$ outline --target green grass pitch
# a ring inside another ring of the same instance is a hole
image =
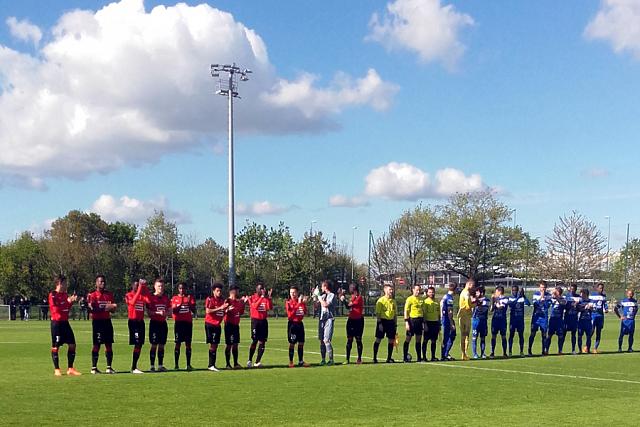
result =
[[[306,321],[307,334],[306,359],[313,367],[289,369],[285,319],[270,319],[270,337],[264,359],[266,368],[215,373],[206,371],[207,357],[202,318],[195,321],[194,329],[193,372],[148,373],[136,376],[129,374],[131,349],[128,345],[126,320],[115,320],[114,367],[120,374],[89,376],[91,328],[88,321],[71,321],[78,344],[76,366],[84,376],[54,378],[50,354],[49,322],[0,321],[0,425],[153,425],[378,425],[382,426],[397,425],[638,425],[640,418],[637,411],[640,400],[640,353],[616,354],[619,322],[610,314],[606,321],[601,355],[557,356],[423,364],[372,364],[319,367],[319,346],[315,334],[317,322],[311,318]],[[337,362],[344,361],[345,319],[337,320],[334,344]],[[364,362],[371,362],[374,319],[366,319]],[[240,362],[245,365],[248,351],[249,322],[243,318]],[[169,342],[165,358],[166,367],[173,367],[173,343]],[[140,366],[148,370],[148,343],[143,349]],[[66,367],[66,345],[61,352],[61,367]],[[224,366],[224,353],[218,353],[218,366]],[[456,340],[452,354],[459,357],[459,344]],[[104,369],[105,359],[102,351],[99,366]],[[557,350],[555,337],[550,350]],[[540,352],[539,339],[533,350]],[[381,353],[384,359],[386,348],[382,344]],[[185,364],[183,351],[181,365]]]

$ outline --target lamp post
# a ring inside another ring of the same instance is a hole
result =
[[[609,216],[605,216],[605,219],[607,219],[608,223],[607,246],[606,259],[606,267],[608,273],[610,270],[610,245],[611,217]]]
[[[358,228],[358,226],[353,226],[352,229],[352,236],[351,255],[351,280],[353,283],[354,277],[354,246],[355,232]]]
[[[251,71],[247,69],[242,69],[234,63],[230,65],[211,64],[211,76],[215,78],[219,77],[221,72],[226,73],[228,78],[219,80],[216,94],[228,97],[228,206],[228,250],[229,272],[229,286],[234,286],[236,281],[235,268],[235,223],[234,218],[235,212],[234,189],[234,158],[233,143],[234,139],[233,128],[233,99],[239,96],[237,89],[237,76],[242,81],[247,81]]]
[[[317,224],[317,220],[312,220],[310,224],[310,235],[312,238],[313,234],[313,226],[316,222]]]

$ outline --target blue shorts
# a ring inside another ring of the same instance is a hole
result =
[[[586,333],[587,335],[591,335],[593,329],[592,324],[590,320],[582,320],[578,322],[578,332],[581,333]]]
[[[559,335],[563,335],[564,333],[564,322],[562,318],[558,317],[551,317],[549,320],[549,335],[553,335],[554,334]]]
[[[475,337],[479,336],[484,337],[486,337],[488,332],[487,321],[486,319],[482,319],[474,318],[476,319],[472,319],[472,336]]]
[[[546,333],[548,329],[548,323],[547,319],[542,317],[537,317],[539,318],[534,318],[532,319],[531,328],[531,332],[535,332],[539,330]]]
[[[621,323],[620,335],[634,335],[635,327],[635,320],[623,320]]]
[[[491,331],[492,335],[496,335],[499,333],[503,335],[506,335],[507,324],[506,323],[506,319],[493,319],[492,322],[491,327]]]
[[[577,330],[578,326],[578,320],[577,316],[575,317],[565,317],[564,325],[565,331],[570,332],[574,332]]]
[[[511,332],[516,331],[523,333],[524,331],[525,323],[524,318],[511,318],[510,321],[509,328]]]
[[[599,329],[603,329],[604,323],[604,316],[602,315],[592,315],[592,321],[593,329],[595,330]]]

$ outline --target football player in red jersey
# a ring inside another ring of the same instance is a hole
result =
[[[219,372],[216,366],[217,348],[220,342],[221,334],[221,324],[224,318],[225,313],[230,304],[222,297],[222,283],[215,283],[212,287],[212,295],[208,297],[205,302],[205,327],[206,343],[209,344],[209,358],[208,371]]]
[[[308,313],[306,304],[308,300],[307,296],[299,295],[299,288],[296,286],[290,286],[290,297],[285,304],[285,308],[288,319],[287,335],[289,344],[289,367],[294,368],[294,353],[295,345],[298,344],[298,366],[305,367],[310,366],[304,362],[304,354],[305,332],[303,321],[304,316]]]
[[[131,372],[135,374],[141,374],[144,372],[136,367],[137,365],[145,338],[144,307],[149,294],[144,278],[132,283],[130,292],[125,295],[125,301],[128,307],[128,316],[129,344],[134,346],[133,351]]]
[[[272,299],[272,288],[267,292],[263,283],[259,282],[256,286],[256,293],[249,298],[251,323],[252,341],[249,353],[249,359],[246,366],[250,368],[254,366],[258,368],[262,366],[261,359],[265,350],[265,344],[268,338],[268,311],[273,308]],[[258,351],[255,366],[252,361],[257,347]]]
[[[364,325],[364,319],[363,315],[364,307],[364,302],[363,298],[360,294],[358,285],[352,282],[349,286],[349,291],[352,297],[347,302],[344,292],[340,292],[340,299],[349,310],[348,319],[346,325],[347,342],[346,347],[346,358],[347,363],[350,363],[350,356],[354,338],[356,341],[358,357],[356,363],[361,365],[363,347],[362,340]]]
[[[154,282],[154,293],[147,298],[147,310],[150,318],[149,329],[149,340],[151,345],[150,354],[150,367],[151,372],[156,372],[155,365],[156,353],[158,360],[158,372],[165,372],[167,371],[163,364],[164,356],[164,348],[166,344],[168,332],[168,328],[166,319],[169,312],[170,302],[169,298],[164,292],[164,279],[158,277]]]
[[[174,352],[175,370],[179,370],[179,363],[181,343],[185,342],[185,349],[187,365],[187,371],[192,371],[191,360],[192,325],[193,315],[196,305],[194,297],[186,294],[186,284],[181,281],[178,285],[178,295],[173,296],[171,301],[172,315],[174,322],[175,347]]]
[[[238,286],[233,285],[229,289],[229,296],[226,301],[229,304],[224,316],[225,350],[226,368],[231,369],[232,367],[230,363],[231,354],[233,354],[234,363],[233,368],[237,369],[241,368],[238,362],[238,347],[240,340],[240,330],[239,326],[240,320],[240,316],[245,312],[245,305],[248,300],[248,297],[239,298],[238,294],[239,290]]]
[[[52,346],[51,353],[54,366],[54,376],[62,376],[59,366],[59,347],[67,343],[68,347],[67,357],[68,363],[67,375],[82,375],[74,367],[76,346],[74,334],[69,323],[69,312],[72,305],[77,299],[76,295],[67,296],[67,291],[66,278],[60,274],[55,280],[55,290],[50,293],[48,297],[48,302],[50,310]]]
[[[91,313],[93,337],[92,360],[91,374],[97,374],[101,373],[97,368],[100,346],[104,343],[107,364],[106,373],[114,375],[115,371],[112,367],[113,354],[112,345],[114,341],[114,337],[113,328],[111,320],[111,313],[117,309],[117,304],[115,304],[113,294],[105,289],[106,283],[105,275],[97,275],[95,281],[96,290],[88,295],[87,301],[89,309]]]

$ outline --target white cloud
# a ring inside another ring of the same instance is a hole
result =
[[[119,198],[107,194],[103,194],[94,202],[88,211],[99,214],[103,219],[109,222],[119,221],[137,224],[142,224],[157,211],[163,211],[168,220],[173,221],[179,224],[190,223],[190,217],[186,212],[182,212],[171,209],[167,201],[164,197],[160,197],[154,200],[141,200],[127,196],[126,195]]]
[[[344,207],[351,208],[367,206],[370,204],[366,197],[362,196],[356,196],[350,197],[339,194],[329,197],[329,206],[334,207]]]
[[[6,22],[12,35],[13,36],[23,41],[33,43],[34,46],[37,46],[42,38],[42,32],[39,27],[38,27],[27,20],[18,20],[14,17],[8,17]]]
[[[597,14],[588,24],[584,33],[587,38],[593,40],[595,39],[607,41],[611,44],[616,53],[620,53],[628,51],[640,60],[640,1],[636,0],[602,0],[600,9]]]
[[[381,17],[376,12],[372,15],[369,26],[371,31],[366,40],[379,42],[389,50],[405,49],[416,53],[421,63],[440,61],[448,68],[454,68],[466,49],[459,39],[459,32],[464,28],[474,24],[473,18],[469,15],[456,11],[453,5],[442,5],[441,0],[396,0],[387,4],[386,11]]]
[[[582,171],[582,175],[589,178],[604,178],[609,176],[610,175],[610,171],[604,168],[594,167],[592,168],[586,169]]]
[[[258,216],[275,215],[284,213],[295,208],[294,206],[288,206],[280,205],[267,201],[257,201],[251,204],[239,203],[235,205],[235,213],[242,216],[251,216],[255,217]]]
[[[227,123],[225,99],[214,95],[215,83],[209,72],[209,64],[235,62],[254,71],[250,80],[239,87],[242,98],[236,105],[236,131],[254,134],[280,134],[327,131],[338,127],[335,114],[349,107],[366,106],[378,110],[386,109],[398,87],[382,80],[375,70],[369,70],[363,78],[353,78],[340,73],[325,89],[309,73],[291,82],[279,77],[269,59],[266,46],[257,33],[234,19],[232,15],[205,4],[190,6],[183,3],[168,7],[158,6],[147,12],[142,0],[123,0],[96,11],[77,10],[63,14],[51,30],[51,37],[32,55],[0,45],[0,182],[11,183],[34,179],[43,181],[50,177],[82,178],[92,173],[107,173],[130,164],[152,163],[168,153],[198,148],[205,141],[215,141],[215,135],[225,135]]]
[[[295,81],[280,80],[271,93],[262,95],[266,102],[279,107],[288,106],[296,106],[308,119],[323,117],[329,114],[340,113],[346,106],[357,105],[370,105],[377,110],[385,110],[389,108],[392,98],[399,89],[397,85],[383,82],[377,72],[373,69],[369,69],[366,76],[355,81],[349,76],[343,73],[339,73],[328,88],[317,88],[313,86],[318,76],[310,74],[304,74]]]
[[[434,180],[431,179],[430,174],[413,165],[406,163],[391,162],[386,165],[371,170],[365,179],[365,194],[374,197],[380,197],[397,200],[417,200],[423,198],[441,198],[450,196],[457,193],[480,191],[487,188],[479,174],[465,175],[462,171],[452,168],[447,168],[436,171]]]

